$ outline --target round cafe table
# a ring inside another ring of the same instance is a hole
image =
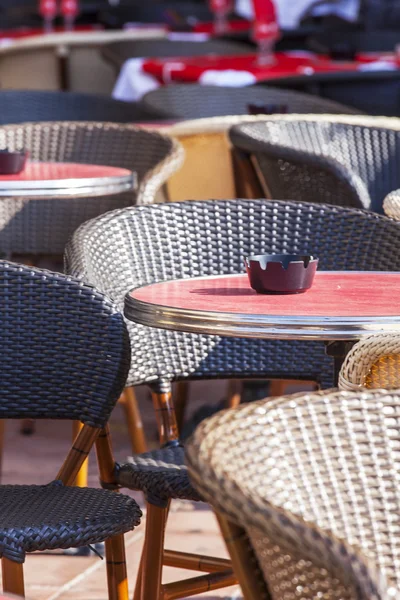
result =
[[[319,340],[327,342],[327,351],[335,360],[336,377],[344,358],[354,342],[367,335],[400,330],[400,272],[343,272],[317,272],[312,288],[305,293],[288,295],[258,294],[250,288],[247,275],[213,276],[169,281],[149,285],[129,291],[125,299],[125,314],[128,319],[144,325],[193,333],[254,338],[302,340]]]
[[[103,196],[117,194],[135,189],[136,185],[136,175],[127,169],[98,165],[91,165],[75,163],[37,162],[28,161],[22,173],[11,175],[0,175],[0,197],[46,198],[55,199]]]

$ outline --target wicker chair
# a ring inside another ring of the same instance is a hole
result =
[[[339,378],[339,388],[343,390],[352,391],[358,391],[363,388],[372,389],[382,389],[393,390],[400,389],[400,334],[392,333],[372,336],[366,338],[354,345],[348,354],[342,366]]]
[[[400,220],[400,189],[394,191],[387,195],[384,201],[383,205],[384,213],[388,216],[396,220]]]
[[[239,580],[246,600],[310,598],[340,598],[364,600],[397,598],[400,594],[400,573],[397,560],[400,544],[397,516],[400,509],[398,487],[399,455],[397,451],[400,420],[400,393],[375,390],[371,391],[301,394],[244,405],[234,410],[221,412],[201,424],[186,447],[186,458],[190,476],[196,489],[217,510]]]
[[[21,90],[1,90],[0,95],[0,124],[4,125],[28,122],[51,121],[91,121],[102,122],[131,123],[151,120],[151,115],[141,105],[131,102],[124,102],[110,98],[106,95],[51,91]]]
[[[0,392],[0,419],[72,419],[80,422],[83,426],[55,480],[48,485],[1,485],[0,554],[2,561],[4,591],[24,596],[23,563],[27,552],[85,546],[106,540],[106,551],[109,562],[109,599],[126,599],[127,589],[123,534],[139,524],[141,512],[134,499],[105,490],[71,487],[75,477],[94,443],[98,446],[99,463],[102,480],[108,481],[111,476],[103,456],[111,451],[106,433],[108,418],[124,386],[129,365],[129,340],[122,316],[105,296],[90,286],[65,276],[0,260],[0,291],[2,311],[1,346],[4,350],[1,367],[2,381]]]
[[[208,54],[225,55],[232,55],[249,54],[249,45],[235,42],[219,40],[209,40],[201,43],[193,41],[173,41],[166,39],[155,38],[146,40],[128,40],[107,44],[103,46],[101,52],[104,59],[111,63],[118,73],[124,63],[131,58],[154,57],[164,58],[171,57],[198,56],[203,56]]]
[[[400,253],[394,249],[400,244],[400,224],[372,213],[331,206],[258,200],[175,203],[125,209],[104,215],[81,226],[74,235],[66,250],[66,267],[68,272],[93,283],[113,298],[122,311],[125,295],[129,288],[161,280],[202,275],[235,273],[243,270],[243,255],[255,252],[306,252],[319,256],[321,269],[346,269],[351,270],[400,268]],[[149,384],[158,416],[161,442],[169,444],[160,450],[133,457],[130,462],[116,468],[116,481],[121,486],[144,491],[148,502],[146,557],[144,564],[146,600],[160,598],[161,562],[164,528],[170,498],[195,500],[199,497],[189,484],[183,462],[183,449],[176,445],[177,430],[171,398],[171,382],[175,380],[252,377],[314,380],[324,387],[333,385],[333,363],[325,354],[323,344],[316,342],[261,341],[175,333],[144,327],[128,322],[132,351],[132,364],[127,385]],[[164,564],[177,565],[176,553],[164,550]]]
[[[290,198],[298,200],[362,208],[381,213],[384,198],[391,191],[400,186],[400,172],[397,166],[400,159],[400,120],[381,118],[349,116],[294,117],[269,117],[263,123],[238,125],[230,130],[230,138],[235,147],[255,158],[264,187],[272,197],[282,199]]]
[[[153,202],[157,192],[167,179],[180,165],[183,159],[183,151],[177,142],[161,134],[123,125],[104,123],[54,122],[3,126],[0,130],[0,148],[22,148],[28,149],[32,160],[85,163],[124,167],[136,171],[139,185],[137,191],[110,196],[61,200],[32,200],[24,198],[2,198],[0,204],[0,253],[62,255],[66,242],[77,227],[86,220],[115,208]]]
[[[249,105],[259,106],[261,113],[270,107],[270,111],[304,114],[302,113],[345,114],[359,114],[359,111],[334,102],[310,95],[272,88],[255,86],[242,88],[177,84],[162,87],[147,93],[142,99],[142,104],[145,109],[156,118],[171,118],[190,119],[249,114]],[[284,106],[284,110],[278,107]]]

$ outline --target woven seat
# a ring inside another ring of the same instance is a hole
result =
[[[55,482],[47,486],[23,485],[0,485],[0,504],[2,508],[0,520],[0,550],[2,555],[16,562],[23,562],[26,552],[82,546],[101,542],[110,537],[132,529],[140,523],[141,512],[135,501],[126,496],[103,490],[73,487],[67,487]]]
[[[400,120],[366,117],[332,117],[328,116],[299,118],[294,116],[286,118],[273,117],[259,123],[247,123],[233,127],[230,132],[230,138],[235,147],[255,157],[262,175],[262,183],[273,197],[279,199],[290,199],[362,208],[382,213],[383,200],[388,193],[400,186],[400,174],[397,166],[400,159]]]
[[[0,148],[17,149],[24,148],[30,152],[30,159],[37,161],[72,162],[121,167],[134,171],[138,178],[138,187],[136,191],[98,197],[36,200],[2,197],[0,204],[0,253],[63,255],[66,242],[79,225],[89,219],[113,209],[135,204],[153,202],[158,191],[168,178],[180,165],[183,159],[183,152],[178,142],[158,133],[123,125],[108,123],[51,122],[34,124],[8,125],[0,128]]]
[[[170,499],[180,499],[197,501],[201,500],[200,496],[193,488],[188,478],[186,466],[184,462],[184,446],[171,446],[134,456],[129,458],[129,462],[118,466],[117,476],[118,484],[125,488],[143,491],[148,499],[156,504],[165,506]]]
[[[125,123],[131,123],[149,120],[152,116],[142,106],[132,102],[124,102],[113,99],[106,95],[53,91],[19,90],[0,90],[0,125],[29,122],[72,121],[87,121]]]
[[[400,572],[398,558],[400,551],[399,517],[400,503],[398,488],[399,455],[400,393],[375,390],[367,392],[341,392],[302,394],[258,402],[220,413],[201,424],[186,447],[186,457],[191,477],[196,488],[219,512],[231,554],[246,600],[316,598],[386,600],[400,595]]]
[[[272,106],[271,110],[279,111],[279,105],[284,107],[283,112],[303,114],[303,113],[342,114],[359,114],[359,111],[334,102],[306,94],[272,88],[255,86],[243,88],[179,84],[160,87],[156,90],[149,92],[143,97],[141,102],[144,108],[156,118],[165,118],[192,119],[222,116],[249,114],[249,105],[261,106],[260,112]]]
[[[400,189],[394,191],[387,195],[384,201],[383,205],[384,213],[388,216],[396,220],[400,220]]]

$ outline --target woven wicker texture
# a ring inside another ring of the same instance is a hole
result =
[[[257,402],[219,413],[201,424],[188,444],[186,450],[189,473],[196,488],[216,509],[244,528],[250,538],[272,598],[289,600],[299,598],[342,598],[363,599],[399,597],[400,575],[399,563],[400,545],[399,525],[400,499],[398,482],[399,456],[400,394],[381,391],[371,392],[341,392],[302,394]],[[397,590],[389,590],[389,586],[397,586]]]
[[[235,146],[255,156],[272,197],[279,199],[289,198],[299,200],[363,208],[383,213],[382,203],[385,197],[390,191],[400,186],[400,173],[397,167],[400,159],[400,130],[379,126],[379,119],[374,127],[371,117],[364,125],[358,121],[351,123],[317,119],[313,121],[306,119],[279,120],[275,118],[262,123],[234,126],[230,132],[230,139]]]
[[[339,388],[345,390],[356,391],[362,388],[375,389],[400,389],[400,335],[394,333],[390,334],[382,334],[368,337],[355,344],[348,354],[342,366],[339,378]]]
[[[192,119],[234,115],[249,114],[249,104],[272,105],[282,105],[286,107],[288,113],[356,114],[361,112],[331,101],[322,99],[315,96],[291,91],[265,87],[253,87],[237,88],[227,87],[177,84],[162,87],[148,93],[142,98],[142,104],[147,111],[153,114],[154,118],[173,118]]]
[[[388,194],[384,200],[383,207],[385,214],[393,219],[400,220],[400,188]]]
[[[148,120],[151,116],[141,105],[131,102],[124,102],[113,99],[106,95],[53,91],[23,90],[1,90],[0,95],[0,124],[4,125],[28,122],[48,121],[88,121],[126,123],[130,123]]]
[[[0,500],[2,507],[0,523],[0,555],[17,562],[24,562],[25,552],[83,546],[103,541],[109,537],[131,530],[140,523],[141,511],[135,501],[127,496],[104,490],[63,486],[57,481],[46,486],[6,485],[0,486]]]
[[[102,216],[80,227],[68,245],[66,255],[66,267],[69,272],[92,283],[115,300],[123,311],[124,296],[131,288],[158,281],[184,277],[237,273],[244,271],[243,257],[249,254],[266,253],[304,253],[318,256],[320,270],[400,270],[400,224],[372,213],[331,206],[267,200],[235,200],[174,203],[125,209]],[[267,377],[310,379],[318,382],[324,387],[333,386],[333,366],[330,358],[326,356],[322,342],[263,341],[189,334],[149,328],[128,322],[132,351],[132,364],[128,380],[130,385],[185,378],[240,377]]]
[[[251,50],[247,44],[221,40],[212,40],[204,41],[200,43],[195,41],[172,41],[167,39],[155,38],[154,39],[136,40],[125,40],[104,45],[101,51],[102,57],[112,63],[116,69],[120,69],[126,60],[131,58],[154,57],[163,58],[172,57],[197,56],[203,56],[209,54],[213,54],[221,56],[226,55],[233,55],[248,54]]]
[[[124,386],[130,361],[129,341],[122,316],[106,297],[91,286],[64,276],[0,260],[0,296],[2,320],[0,331],[0,342],[1,354],[0,418],[29,418],[74,419],[95,427],[104,427]]]
[[[138,455],[129,458],[129,462],[118,467],[117,474],[118,483],[123,487],[143,491],[147,499],[158,504],[165,503],[170,499],[180,499],[197,501],[201,499],[199,495],[193,488],[189,480],[184,459],[184,450],[182,446],[171,446]]]
[[[123,167],[137,172],[139,190],[116,195],[100,197],[56,200],[32,200],[21,198],[0,198],[0,252],[43,254],[62,254],[68,239],[79,225],[89,219],[113,209],[136,204],[153,202],[157,191],[183,161],[183,151],[179,143],[158,133],[112,123],[53,123],[10,125],[0,128],[0,148],[17,149],[29,149],[31,160],[82,163]]]

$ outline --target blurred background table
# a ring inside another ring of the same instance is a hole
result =
[[[24,171],[15,175],[0,175],[0,197],[48,198],[89,197],[117,194],[129,191],[135,188],[136,178],[134,174],[126,169],[107,166],[66,163],[52,163],[28,162]]]

